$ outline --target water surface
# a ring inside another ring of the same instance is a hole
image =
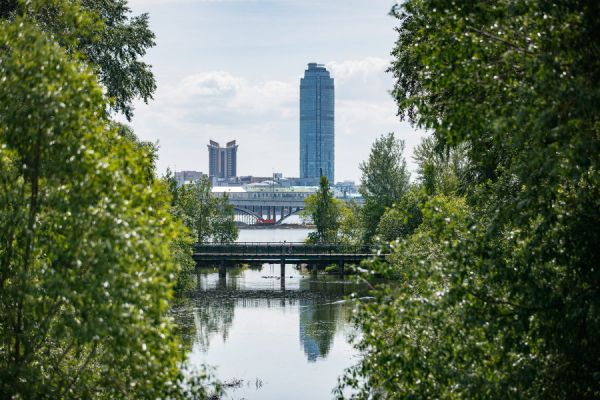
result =
[[[189,359],[192,365],[208,364],[214,366],[219,381],[237,384],[228,390],[225,398],[234,399],[330,399],[338,377],[344,369],[355,362],[356,353],[348,341],[354,332],[348,320],[352,306],[343,299],[358,289],[352,279],[319,275],[315,276],[296,269],[291,265],[286,265],[285,286],[281,285],[279,265],[265,264],[257,268],[230,268],[225,279],[218,277],[217,269],[204,269],[197,277],[197,288],[190,295],[190,302],[176,311],[176,319],[186,327],[182,333],[190,348]],[[310,231],[305,229],[266,229],[262,230],[241,230],[239,241],[302,241]]]

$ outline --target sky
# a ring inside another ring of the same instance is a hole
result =
[[[324,63],[331,73],[335,83],[335,181],[360,180],[359,164],[368,158],[370,147],[376,138],[388,132],[393,132],[406,143],[406,157],[409,169],[414,170],[411,153],[425,134],[398,119],[396,106],[389,92],[393,86],[393,75],[385,72],[391,61],[390,53],[396,40],[396,20],[387,14],[396,1],[386,0],[129,0],[134,15],[146,12],[150,17],[150,27],[156,35],[156,46],[150,50],[144,60],[152,65],[158,87],[153,100],[148,104],[137,102],[131,124],[139,138],[159,143],[158,171],[162,174],[167,168],[208,172],[208,141],[214,140],[222,144],[234,139],[239,144],[237,175],[271,176],[274,171],[295,177],[299,175],[299,80],[310,62]]]

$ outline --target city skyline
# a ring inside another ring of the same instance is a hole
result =
[[[205,170],[209,160],[206,151],[200,151],[211,138],[221,141],[234,137],[244,151],[239,154],[238,175],[270,176],[274,172],[281,172],[286,176],[300,177],[299,164],[298,105],[300,96],[298,83],[308,62],[321,61],[336,79],[336,116],[335,181],[360,180],[359,163],[367,158],[372,144],[380,135],[393,131],[407,143],[406,159],[413,170],[412,150],[425,134],[398,120],[395,102],[388,92],[393,88],[393,77],[385,72],[391,60],[390,54],[396,35],[393,29],[396,21],[387,14],[394,2],[387,0],[332,2],[288,0],[257,1],[135,0],[132,4],[133,13],[149,12],[151,29],[156,33],[156,45],[145,58],[152,66],[158,85],[154,98],[148,105],[138,101],[131,124],[140,139],[159,143],[158,171],[175,170]]]

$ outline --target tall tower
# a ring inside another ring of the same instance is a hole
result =
[[[218,177],[219,171],[219,153],[220,145],[216,141],[210,140],[208,145],[209,159],[209,177]]]
[[[238,146],[234,140],[227,143],[225,148],[226,156],[226,160],[227,160],[225,169],[227,177],[237,177],[237,152]]]
[[[224,148],[220,146],[217,142],[210,140],[208,145],[209,157],[209,177],[226,178],[235,177],[237,173],[237,152],[238,146],[235,140],[228,142]]]
[[[310,62],[300,83],[300,178],[315,178],[316,182],[321,175],[328,177],[329,182],[334,183],[334,82],[324,65]]]

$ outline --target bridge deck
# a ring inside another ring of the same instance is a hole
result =
[[[338,244],[334,243],[316,244],[281,242],[239,242],[230,244],[196,244],[193,259],[198,263],[217,263],[221,262],[236,263],[270,262],[277,263],[310,263],[314,262],[325,263],[354,263],[377,255],[369,246]]]

